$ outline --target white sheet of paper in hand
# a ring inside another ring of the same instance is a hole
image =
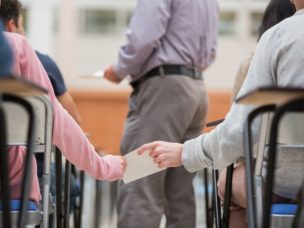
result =
[[[99,70],[94,73],[92,74],[81,75],[82,77],[93,78],[103,78],[104,76],[104,71],[103,70]]]
[[[137,154],[137,150],[135,150],[131,152],[124,156],[127,162],[127,166],[126,171],[123,178],[124,183],[128,183],[147,176],[153,174],[162,170],[164,170],[164,168],[160,169],[153,161],[153,160],[149,155],[149,151],[145,151],[143,154],[139,155]]]

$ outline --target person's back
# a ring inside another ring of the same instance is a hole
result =
[[[267,64],[273,64],[273,67],[276,66],[275,71],[272,72],[272,76],[275,84],[282,87],[288,86],[299,87],[304,88],[304,54],[303,56],[304,44],[303,40],[304,34],[304,10],[299,11],[293,16],[287,19],[286,19],[276,26],[275,26],[268,31],[263,38],[263,42],[260,43],[260,47],[266,43],[268,46],[265,45],[265,50],[267,47],[274,51],[271,53],[267,53],[272,57],[272,61]],[[273,37],[277,37],[274,41]],[[269,48],[269,43],[271,45]]]
[[[123,46],[117,63],[113,66],[115,73],[120,80],[130,74],[134,82],[154,67],[166,64],[170,65],[175,64],[185,65],[200,70],[206,69],[214,60],[216,52],[217,44],[218,4],[216,0],[207,0],[203,1],[197,0],[156,0],[152,1],[144,0],[139,0],[128,29],[126,33],[128,40],[127,44]]]
[[[172,0],[168,1],[156,1],[152,4],[158,4],[159,8],[162,12],[164,17],[168,16],[167,26],[163,32],[163,35],[158,42],[149,44],[156,46],[150,58],[144,63],[143,68],[149,69],[164,64],[183,64],[203,71],[206,68],[214,61],[216,50],[216,43],[217,31],[213,30],[216,27],[218,15],[218,7],[216,1],[210,0],[200,1],[202,0]],[[148,41],[144,41],[149,43],[149,34],[147,34]],[[149,31],[153,34],[155,30]],[[146,72],[141,72],[139,73],[143,74]],[[140,17],[144,15],[139,15]]]

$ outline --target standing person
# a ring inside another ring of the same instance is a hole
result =
[[[260,87],[291,87],[304,88],[304,69],[303,65],[304,59],[303,51],[304,47],[303,39],[304,35],[304,0],[295,0],[291,2],[294,3],[297,11],[294,15],[286,19],[264,32],[260,39],[250,64],[248,72],[238,96],[244,95]],[[210,167],[221,170],[239,158],[244,156],[243,139],[243,127],[247,116],[255,107],[233,103],[229,112],[223,122],[210,132],[188,141],[183,144],[166,142],[154,142],[144,145],[137,150],[142,153],[146,150],[151,150],[150,154],[156,163],[161,167],[176,167],[183,165],[189,172],[193,172],[203,168]],[[303,148],[285,147],[280,147],[277,153],[276,177],[273,194],[273,201],[282,203],[291,202],[296,196],[303,182],[304,164],[304,157]],[[247,205],[245,181],[245,169],[240,165],[235,168],[233,175],[232,196],[233,206],[237,209],[236,213],[231,214],[230,227],[247,227],[246,220],[246,209]],[[255,142],[257,142],[260,126],[260,118],[252,129],[252,134]],[[224,183],[220,183],[220,192],[224,187]],[[264,165],[262,174],[266,171]]]
[[[218,6],[216,0],[139,0],[127,32],[127,44],[120,49],[117,63],[109,67],[105,72],[105,78],[110,81],[118,83],[127,76],[131,75],[131,84],[134,89],[129,99],[129,110],[121,145],[121,152],[125,154],[150,141],[157,140],[177,141],[182,143],[187,140],[200,134],[206,119],[208,103],[207,95],[204,84],[202,73],[215,59],[217,40]],[[159,226],[163,213],[166,217],[167,227],[182,228],[195,227],[195,203],[192,182],[194,174],[187,173],[183,166],[166,170],[128,184],[119,185],[118,208],[118,228],[154,228]]]

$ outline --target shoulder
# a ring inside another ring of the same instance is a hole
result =
[[[53,67],[57,68],[57,64],[55,62],[51,57],[36,50],[35,53],[36,51],[37,56],[41,62],[45,67]]]
[[[19,53],[24,53],[24,49],[25,50],[31,47],[30,46],[27,40],[24,36],[14,33],[7,32],[3,32],[3,33],[10,45],[13,51],[14,55],[15,55]]]
[[[300,36],[304,34],[304,30],[302,29],[304,25],[304,14],[297,14],[285,19],[279,23],[267,30],[262,36],[259,43],[272,43],[274,42],[278,44],[279,43],[285,43],[285,41],[295,41],[295,38]]]

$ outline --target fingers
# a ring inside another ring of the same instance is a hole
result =
[[[122,158],[122,168],[123,172],[125,172],[127,167],[127,162],[125,158],[123,156]]]
[[[146,151],[154,151],[161,143],[160,141],[156,141],[154,142],[148,143],[143,145],[137,149],[137,153],[140,155],[144,153]]]

